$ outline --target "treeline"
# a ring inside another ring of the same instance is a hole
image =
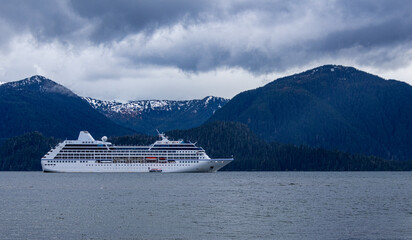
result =
[[[56,138],[50,137],[46,137],[38,132],[33,132],[22,135],[14,137],[7,140],[1,145],[0,150],[0,171],[40,171],[42,170],[40,162],[42,157],[53,147],[60,141]]]
[[[266,171],[373,171],[412,170],[412,161],[390,161],[371,156],[365,156],[350,154],[338,151],[331,151],[303,146],[298,146],[275,143],[268,143],[260,139],[244,124],[231,122],[214,122],[205,124],[200,127],[188,130],[177,130],[166,133],[175,139],[180,138],[187,140],[195,141],[206,150],[210,157],[229,157],[233,155],[235,160],[224,168],[224,170],[249,171],[249,170]]]
[[[208,155],[213,158],[229,157],[233,156],[235,160],[221,170],[232,171],[399,171],[412,170],[412,161],[390,161],[375,157],[350,154],[338,151],[331,151],[303,146],[298,146],[275,143],[268,143],[260,139],[244,124],[229,122],[215,122],[205,124],[200,127],[187,130],[176,130],[165,133],[172,139],[181,139],[194,142],[205,149]],[[60,141],[52,137],[46,137],[37,132],[33,132],[6,140],[0,148],[0,170],[7,171],[41,171],[40,158]],[[114,137],[108,138],[111,143],[118,145],[149,145],[158,139],[157,137],[137,134],[132,136]]]

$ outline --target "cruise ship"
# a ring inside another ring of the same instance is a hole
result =
[[[194,143],[182,141],[170,141],[163,133],[159,133],[160,140],[149,146],[116,146],[107,141],[107,137],[102,137],[101,141],[95,140],[89,132],[85,131],[81,131],[77,140],[66,140],[50,150],[41,160],[42,168],[44,172],[181,172],[215,172],[231,162],[234,158],[226,158],[212,159],[208,156],[203,148],[199,147]]]

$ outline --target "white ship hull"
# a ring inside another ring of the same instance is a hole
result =
[[[79,162],[83,160],[54,161],[45,159],[41,161],[42,167],[44,172],[54,172],[58,173],[79,172],[87,173],[94,172],[152,172],[150,171],[159,172],[172,172],[179,173],[202,172],[215,172],[230,163],[234,159],[209,159],[201,161],[197,163],[180,163],[178,162],[174,164],[166,163],[96,163],[92,161],[87,162],[89,163]]]

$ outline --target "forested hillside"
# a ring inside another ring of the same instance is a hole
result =
[[[46,137],[38,132],[31,132],[33,133],[28,133],[21,136],[17,136],[9,139],[3,143],[0,147],[0,171],[40,171],[42,170],[40,162],[41,158],[53,147],[60,141],[52,137]]]
[[[263,87],[238,94],[228,103],[214,114],[209,121],[232,121],[241,122],[249,126],[256,135],[268,142],[277,142],[298,145],[303,145],[332,150],[337,149],[341,151],[365,155],[373,155],[387,159],[412,160],[412,87],[406,83],[393,80],[386,80],[374,75],[349,67],[326,65],[298,74],[278,79]]]

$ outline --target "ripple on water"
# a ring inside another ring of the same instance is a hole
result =
[[[0,214],[0,239],[25,239],[29,238],[48,239],[257,239],[408,239],[412,234],[412,195],[411,174],[406,172],[332,172],[219,172],[214,174],[45,174],[38,172],[0,172],[0,203],[2,207]]]

